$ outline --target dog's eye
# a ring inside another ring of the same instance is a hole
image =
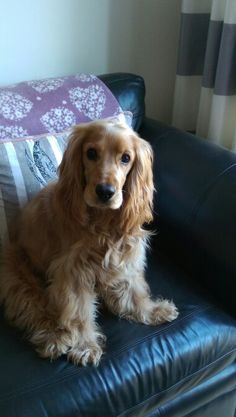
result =
[[[96,160],[97,158],[97,152],[94,148],[90,148],[88,149],[86,155],[87,153],[87,158],[90,160]]]
[[[130,155],[126,153],[124,153],[121,158],[121,162],[124,164],[128,164],[130,160]]]

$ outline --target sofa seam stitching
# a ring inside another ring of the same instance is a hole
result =
[[[164,328],[160,329],[158,329],[150,335],[145,336],[143,339],[138,341],[132,345],[132,348],[135,347],[152,338],[167,332],[171,327],[175,327],[179,323],[184,321],[195,314],[195,313],[204,312],[208,310],[214,309],[216,308],[211,306],[213,305],[207,305],[203,308],[195,308],[192,312],[187,314],[184,316],[167,324]],[[115,355],[111,355],[111,359],[115,358],[125,351],[126,349],[129,345],[125,344]]]

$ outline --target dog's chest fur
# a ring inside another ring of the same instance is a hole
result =
[[[139,237],[125,236],[116,241],[113,241],[108,238],[100,237],[99,245],[91,249],[90,259],[93,259],[93,264],[96,270],[98,279],[102,279],[106,280],[108,275],[122,275],[124,279],[137,274],[142,274],[145,267],[146,259],[146,255],[147,239],[143,237]]]

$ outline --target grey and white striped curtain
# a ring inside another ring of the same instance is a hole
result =
[[[236,0],[182,0],[182,6],[178,61],[177,67],[172,124],[177,127],[187,130],[194,131],[199,135],[207,138],[223,146],[236,151]]]

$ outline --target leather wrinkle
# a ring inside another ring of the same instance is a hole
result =
[[[158,408],[151,412],[151,413],[150,417],[154,417],[154,411],[155,413],[157,412],[162,416],[166,415],[166,408],[162,408],[165,407],[166,407],[167,403],[166,403],[159,406],[158,407]],[[219,396],[220,398],[222,395],[234,393],[235,389],[236,389],[236,385],[234,385],[231,389],[227,390],[228,391],[224,393]],[[192,393],[192,390],[200,388],[197,386],[195,387],[193,387],[189,390],[184,393],[188,395]],[[170,402],[178,400],[178,397],[171,399]],[[188,417],[189,415],[189,413],[188,413],[183,416],[180,417]],[[219,397],[217,396],[213,398],[213,401]],[[212,401],[212,397],[210,400],[210,404]],[[203,383],[207,382],[208,381],[203,381]],[[226,417],[224,416],[219,416],[222,417]],[[193,409],[191,412],[191,414],[193,410],[194,411]],[[149,417],[149,416],[150,415],[146,416]],[[156,413],[155,416],[156,417]],[[195,410],[196,412],[196,409]]]
[[[190,375],[187,376],[171,386],[166,389],[155,394],[147,398],[134,406],[131,407],[127,409],[117,416],[118,417],[125,417],[125,413],[128,411],[134,410],[140,406],[140,405],[144,404],[154,398],[158,398],[161,394],[168,392],[172,390],[180,385],[184,382],[190,380],[192,377],[197,375],[203,371],[207,370],[208,369],[222,360],[226,358],[235,352],[236,354],[236,348],[235,348],[218,358],[212,362],[199,369],[195,372]]]
[[[192,312],[180,318],[175,321],[170,323],[163,328],[158,330],[158,331],[139,340],[134,344],[132,346],[126,345],[120,349],[114,354],[107,355],[103,361],[117,358],[121,354],[125,351],[128,346],[132,348],[146,342],[149,339],[151,339],[157,335],[165,333],[171,327],[178,325],[178,323],[186,320],[190,317],[200,312],[204,312],[208,310],[214,310],[216,309],[211,307],[213,306],[211,305],[203,307],[194,309]],[[71,377],[73,377],[80,372],[78,370],[76,367],[73,372],[71,369],[66,372],[59,378],[51,380],[52,381],[47,380],[47,383],[44,384],[39,382],[40,383],[36,386],[25,387],[10,393],[0,396],[0,402],[4,400],[10,400],[18,396],[25,395],[30,392],[35,391],[39,389],[63,382]]]

